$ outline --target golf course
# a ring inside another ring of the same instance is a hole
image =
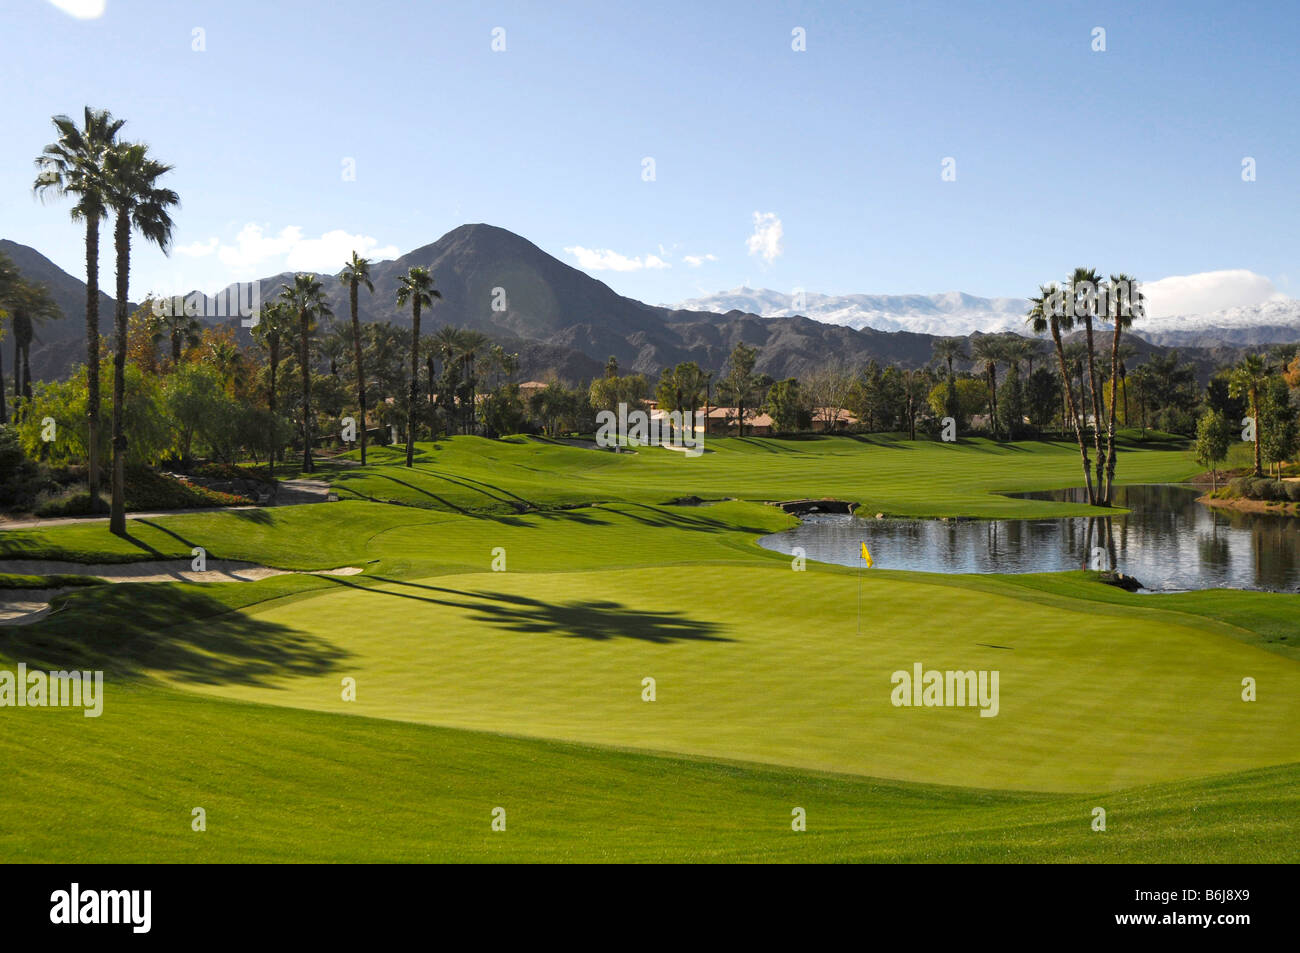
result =
[[[0,630],[0,668],[104,671],[103,715],[90,719],[73,707],[5,711],[0,742],[0,860],[48,862],[636,861],[947,862],[1297,862],[1300,849],[1300,596],[1226,589],[1154,594],[1126,592],[1091,572],[961,575],[891,571],[889,552],[873,552],[873,569],[794,561],[756,543],[798,522],[772,502],[827,498],[857,503],[859,514],[915,518],[1019,519],[1112,514],[1083,504],[1021,499],[1007,494],[1077,486],[1080,460],[1074,443],[913,440],[877,435],[715,438],[697,459],[654,446],[618,453],[542,437],[456,437],[417,443],[411,468],[402,447],[372,447],[365,467],[348,453],[318,467],[336,502],[136,517],[120,537],[102,519],[0,531],[0,564],[25,563],[5,586],[53,590],[48,615]],[[69,585],[67,564],[169,563],[188,571],[197,547],[209,559],[289,571],[250,580]],[[919,664],[935,670],[999,673],[998,709],[891,703],[891,676]],[[1122,443],[1124,483],[1178,483],[1203,470],[1179,442]]]

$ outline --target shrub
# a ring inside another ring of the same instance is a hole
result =
[[[1290,502],[1300,502],[1300,480],[1292,480],[1284,483],[1285,491]]]

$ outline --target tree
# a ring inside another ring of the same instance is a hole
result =
[[[807,377],[804,388],[811,406],[814,417],[822,419],[826,431],[840,426],[853,389],[855,376],[842,362],[834,361],[817,369]]]
[[[20,276],[10,259],[0,252],[0,342],[3,342],[5,334],[3,323],[4,319],[10,318],[9,304],[10,298],[17,286]],[[6,409],[4,387],[3,362],[3,356],[0,352],[0,426],[8,420]]]
[[[747,408],[751,407],[757,380],[754,370],[757,356],[757,348],[747,345],[743,341],[736,344],[729,356],[727,364],[727,373],[719,383],[719,389],[722,397],[732,403],[737,409],[738,436],[743,436],[744,420]]]
[[[954,375],[954,360],[969,360],[965,347],[965,339],[958,337],[942,337],[932,340],[932,355],[934,359],[944,362],[947,368],[948,379],[952,379]]]
[[[366,405],[365,380],[361,333],[358,310],[359,289],[363,286],[373,295],[374,288],[370,273],[370,261],[357,255],[354,249],[352,256],[338,276],[340,282],[348,288],[353,342],[353,356],[357,381],[357,397],[359,409],[359,431],[360,461],[363,466],[366,462]]]
[[[1207,410],[1198,422],[1195,451],[1197,462],[1211,469],[1212,483],[1212,490],[1217,491],[1217,464],[1226,459],[1230,440],[1230,425],[1223,415],[1212,410]]]
[[[803,410],[803,401],[798,380],[794,378],[788,378],[772,385],[767,394],[766,401],[766,411],[772,418],[774,431],[782,433],[790,433],[799,429],[800,417]]]
[[[434,280],[428,268],[414,266],[409,269],[408,274],[399,278],[397,298],[399,308],[409,301],[412,309],[412,330],[410,354],[411,375],[408,396],[406,450],[406,464],[408,468],[413,466],[420,348],[419,344],[421,313],[423,307],[432,305],[434,299],[441,299],[441,294],[434,286]]]
[[[1260,400],[1260,415],[1264,423],[1260,441],[1262,459],[1273,466],[1276,477],[1281,478],[1282,467],[1300,448],[1300,428],[1297,423],[1297,411],[1291,400],[1290,392],[1284,377],[1270,375],[1262,389]]]
[[[255,341],[267,352],[269,377],[268,398],[268,412],[270,421],[276,420],[277,388],[277,374],[283,346],[292,336],[292,317],[286,303],[279,301],[272,301],[261,308],[257,324],[253,328],[252,333]],[[270,479],[274,483],[274,469],[276,454],[276,441],[268,435],[268,466]]]
[[[1270,370],[1262,355],[1247,355],[1233,370],[1229,390],[1231,396],[1247,398],[1254,427],[1254,457],[1253,476],[1262,477],[1261,446],[1263,423],[1259,414],[1260,394]]]
[[[159,338],[168,342],[171,365],[174,371],[180,364],[184,351],[198,345],[201,339],[202,325],[196,317],[196,305],[179,298],[163,299],[158,308],[152,312],[155,317]]]
[[[983,361],[986,380],[989,390],[990,429],[995,440],[999,437],[997,401],[997,363],[1004,358],[1004,342],[998,335],[981,335],[973,340],[973,353],[976,358]]]
[[[301,373],[302,407],[303,469],[307,473],[313,472],[312,450],[311,359],[311,343],[317,320],[332,315],[325,297],[321,282],[311,274],[296,274],[293,285],[282,285],[280,297],[298,321],[299,341],[299,360]]]
[[[63,316],[46,285],[29,282],[20,278],[11,286],[4,305],[10,313],[15,345],[14,366],[14,399],[15,415],[19,414],[19,400],[26,402],[32,399],[30,364],[30,351],[36,324]]]
[[[1096,458],[1096,491],[1089,494],[1094,506],[1104,502],[1102,493],[1105,464],[1101,439],[1101,411],[1095,361],[1094,321],[1098,318],[1102,302],[1107,297],[1103,280],[1093,268],[1076,268],[1069,279],[1068,286],[1069,301],[1076,319],[1082,321],[1085,331],[1088,395],[1091,404],[1093,439]],[[1084,394],[1081,387],[1081,401]]]
[[[655,395],[660,409],[666,412],[693,412],[704,403],[708,382],[707,376],[695,361],[680,363],[671,369],[665,368],[656,386]]]
[[[1127,274],[1121,273],[1110,277],[1107,302],[1108,317],[1114,327],[1111,354],[1110,394],[1105,461],[1105,481],[1101,501],[1108,506],[1112,502],[1117,453],[1115,439],[1121,356],[1121,337],[1124,330],[1131,326],[1135,317],[1140,318],[1144,316],[1144,297],[1138,286],[1137,281]]]
[[[99,283],[99,228],[107,212],[107,184],[105,180],[105,156],[116,147],[116,137],[125,121],[113,118],[110,112],[85,106],[81,129],[68,116],[58,115],[51,118],[59,138],[46,147],[36,161],[39,171],[33,189],[42,198],[72,196],[75,201],[70,213],[72,220],[83,222],[85,230],[86,300],[85,304],[87,389],[86,413],[91,436],[88,441],[88,486],[91,512],[98,511],[100,470],[98,430],[100,405]]]
[[[1089,503],[1095,503],[1091,468],[1081,420],[1074,400],[1069,370],[1062,340],[1062,332],[1070,330],[1073,326],[1074,316],[1064,308],[1063,293],[1054,282],[1040,287],[1038,297],[1030,298],[1031,307],[1027,317],[1027,322],[1036,334],[1050,332],[1056,353],[1067,405],[1068,415],[1074,427],[1081,458],[1087,496]]]
[[[170,252],[173,224],[169,211],[180,203],[175,191],[158,186],[158,180],[173,168],[151,157],[147,146],[141,143],[117,144],[105,153],[103,167],[107,206],[115,215],[114,236],[116,264],[116,297],[115,308],[112,495],[110,510],[110,532],[125,536],[125,470],[127,447],[125,424],[125,366],[126,361],[131,234],[137,230],[149,242],[155,243],[166,255]]]

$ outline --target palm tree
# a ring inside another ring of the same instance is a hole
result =
[[[1031,308],[1028,313],[1027,322],[1036,334],[1050,332],[1057,357],[1067,403],[1068,415],[1073,425],[1080,454],[1089,504],[1095,502],[1091,468],[1081,420],[1074,398],[1072,385],[1062,340],[1062,332],[1072,330],[1074,317],[1064,306],[1063,298],[1064,293],[1054,282],[1040,287],[1039,297],[1030,298]]]
[[[73,221],[85,222],[86,301],[85,307],[86,337],[88,453],[88,486],[92,512],[98,508],[100,467],[99,452],[100,370],[99,317],[99,227],[107,212],[104,158],[116,144],[116,137],[125,121],[112,118],[110,111],[93,109],[88,106],[84,108],[83,126],[79,129],[73,120],[63,114],[51,118],[60,138],[47,146],[36,161],[39,171],[33,190],[43,198],[70,195],[76,199],[70,213]]]
[[[1004,357],[1004,343],[1001,337],[994,335],[983,335],[973,339],[973,354],[979,360],[984,361],[986,378],[990,393],[990,426],[993,437],[997,440],[999,433],[997,419],[997,363]]]
[[[282,285],[281,298],[299,321],[299,356],[303,396],[302,419],[303,451],[303,471],[309,473],[314,471],[311,453],[312,437],[311,382],[311,340],[317,319],[332,315],[320,281],[310,274],[300,273],[295,276],[293,285]]]
[[[1092,413],[1092,427],[1094,446],[1096,454],[1096,486],[1099,495],[1102,487],[1105,463],[1101,440],[1101,413],[1098,384],[1095,363],[1094,321],[1099,315],[1099,303],[1106,298],[1105,282],[1093,268],[1076,268],[1068,280],[1069,299],[1077,319],[1081,319],[1084,325],[1086,338],[1086,355],[1088,390]]]
[[[363,466],[366,462],[366,407],[365,384],[360,325],[358,311],[359,287],[364,286],[373,295],[374,288],[370,275],[370,261],[357,255],[354,249],[352,256],[338,276],[341,283],[348,287],[353,339],[354,359],[357,381],[357,390],[359,409],[359,420],[360,460]]]
[[[441,298],[440,292],[434,288],[434,280],[428,268],[413,265],[406,276],[399,277],[397,299],[398,307],[410,302],[412,310],[412,331],[410,355],[411,376],[408,397],[406,467],[413,467],[415,425],[420,351],[419,346],[421,311],[424,306],[431,306],[435,298]]]
[[[470,329],[460,331],[459,340],[460,359],[462,366],[462,379],[467,397],[463,408],[464,416],[462,431],[470,434],[476,430],[475,414],[477,409],[476,390],[478,381],[479,357],[481,352],[490,345],[490,339],[480,332]]]
[[[110,532],[125,536],[125,465],[127,442],[125,431],[125,368],[128,326],[128,304],[131,233],[138,230],[146,240],[155,244],[166,254],[170,252],[173,224],[168,210],[179,205],[179,196],[173,191],[159,186],[156,181],[173,168],[149,156],[145,143],[118,144],[104,154],[105,205],[115,214],[114,238],[116,257],[116,282],[113,405],[113,463]]]
[[[932,354],[935,359],[945,361],[949,379],[953,379],[953,368],[954,360],[967,360],[968,356],[965,350],[965,339],[958,337],[944,337],[935,339],[932,343]]]
[[[459,389],[460,352],[462,339],[460,330],[451,325],[445,325],[433,334],[431,340],[431,348],[441,362],[443,370],[438,389],[438,404],[445,407],[448,418],[448,434],[454,433],[453,422],[456,414],[455,391]]]
[[[1229,382],[1229,394],[1236,399],[1244,397],[1248,398],[1254,427],[1254,461],[1253,476],[1262,477],[1261,454],[1261,444],[1263,436],[1261,429],[1261,421],[1258,409],[1260,392],[1271,370],[1264,358],[1256,353],[1245,357],[1233,370]]]
[[[252,330],[254,340],[267,351],[268,359],[269,381],[268,396],[268,408],[273,426],[277,402],[277,374],[282,345],[290,340],[292,333],[292,317],[286,304],[280,301],[274,301],[264,305],[259,314],[259,320]],[[273,433],[269,446],[268,460],[270,480],[274,483],[275,442]]]
[[[1115,436],[1119,381],[1121,377],[1121,337],[1124,330],[1132,325],[1135,314],[1140,317],[1144,312],[1143,304],[1144,296],[1138,287],[1136,280],[1126,273],[1110,276],[1109,291],[1107,302],[1108,317],[1114,324],[1111,359],[1110,402],[1108,417],[1105,465],[1105,481],[1101,501],[1108,506],[1112,501],[1116,459]]]
[[[14,395],[15,417],[18,411],[19,400],[28,401],[32,399],[30,364],[30,350],[36,324],[49,319],[61,318],[63,314],[51,295],[46,285],[28,282],[19,278],[9,292],[7,306],[10,313],[15,342],[14,371]]]
[[[10,300],[19,281],[19,273],[7,256],[0,252],[0,320],[10,316]],[[3,364],[2,354],[0,354],[0,425],[7,422],[7,416],[4,389]],[[0,324],[0,343],[4,337],[4,329]]]
[[[168,342],[173,371],[179,366],[182,354],[186,349],[197,346],[200,342],[202,325],[198,320],[185,306],[177,307],[177,299],[173,299],[156,319],[159,337]]]

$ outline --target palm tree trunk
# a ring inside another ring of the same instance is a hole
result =
[[[278,341],[271,343],[269,358],[269,371],[270,379],[269,384],[268,407],[270,415],[269,423],[272,429],[271,438],[268,448],[268,465],[270,481],[274,487],[275,481],[275,468],[276,449],[275,428],[276,396],[276,379],[279,356],[278,349]]]
[[[1261,461],[1261,443],[1262,439],[1261,424],[1258,411],[1257,388],[1252,386],[1249,393],[1254,431],[1254,461],[1253,476],[1258,477],[1262,476]]]
[[[308,473],[313,472],[311,449],[311,388],[309,359],[310,355],[310,313],[305,309],[300,312],[300,357],[303,400],[303,470]]]
[[[99,214],[92,210],[86,214],[85,254],[87,275],[85,317],[86,325],[87,403],[86,413],[88,432],[88,488],[90,496],[90,509],[92,513],[99,511],[100,455],[99,432],[100,397],[100,358],[98,302]]]
[[[1069,414],[1075,430],[1077,443],[1080,451],[1087,496],[1090,504],[1095,502],[1091,468],[1089,461],[1086,441],[1083,432],[1082,422],[1076,407],[1062,343],[1058,328],[1053,324],[1051,331],[1062,375]]]
[[[355,280],[350,283],[350,305],[354,342],[354,362],[356,367],[359,410],[359,428],[360,460],[362,465],[366,465],[366,413],[365,390],[361,338],[358,313],[358,284]]]
[[[1100,428],[1101,417],[1095,366],[1094,339],[1091,315],[1085,316],[1085,324],[1087,348],[1087,363],[1090,399],[1092,411],[1092,426],[1096,457],[1096,485],[1099,492],[1103,483],[1105,467],[1105,458],[1103,453]]]
[[[25,403],[30,403],[33,398],[30,367],[30,345],[31,339],[29,335],[22,349],[23,356],[22,367],[23,376],[22,379],[22,388],[23,398]]]
[[[411,354],[411,377],[408,398],[406,455],[406,467],[413,467],[413,462],[419,362],[420,306],[417,293],[413,298],[412,312],[413,316]]]
[[[112,423],[112,484],[110,514],[110,532],[122,536],[126,536],[125,517],[125,463],[127,444],[124,422],[125,400],[125,365],[127,338],[130,241],[130,219],[128,213],[118,210],[115,226],[115,243],[117,263],[113,365],[114,369]]]
[[[1112,344],[1110,394],[1110,403],[1108,419],[1105,471],[1106,475],[1103,493],[1103,501],[1107,506],[1112,502],[1114,477],[1116,468],[1116,457],[1115,436],[1119,377],[1119,351],[1123,325],[1117,312]]]
[[[0,425],[7,423],[8,418],[6,410],[6,401],[4,391],[3,362],[2,350],[0,348]]]

